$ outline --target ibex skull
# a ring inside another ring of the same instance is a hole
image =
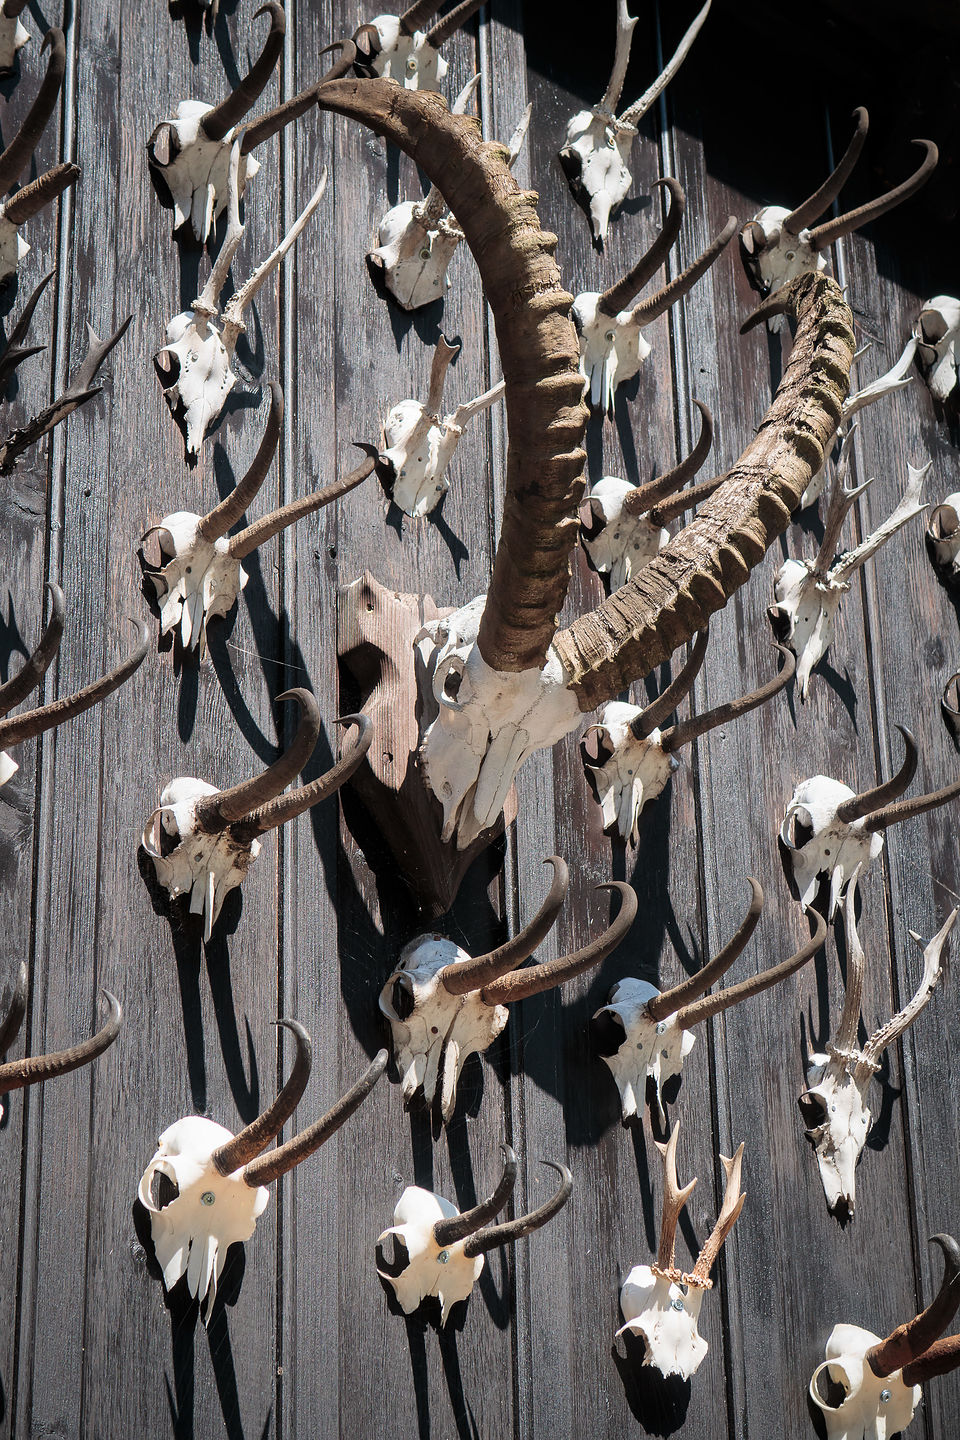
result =
[[[364,57],[363,72],[395,81],[408,90],[437,91],[448,70],[447,61],[438,53],[441,45],[479,8],[481,0],[463,0],[428,30],[421,29],[439,8],[438,0],[418,0],[401,15],[381,14],[361,28],[354,37]]]
[[[960,336],[960,300],[948,295],[939,295],[926,302],[918,317],[913,334],[913,340],[926,384],[935,398],[942,403],[954,395],[958,381],[957,341]]]

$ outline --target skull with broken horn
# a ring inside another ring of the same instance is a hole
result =
[[[392,79],[408,90],[438,91],[448,71],[448,63],[439,53],[439,48],[480,6],[481,0],[463,0],[427,30],[422,29],[440,7],[439,0],[418,0],[400,15],[381,14],[360,28],[353,37],[361,54],[357,64],[362,73]]]
[[[0,1063],[0,1120],[5,1112],[4,1097],[10,1092],[47,1081],[88,1064],[106,1051],[115,1041],[119,1033],[122,1016],[121,1004],[112,993],[104,989],[102,993],[108,1005],[108,1017],[102,1028],[89,1039],[61,1051]],[[5,1013],[0,1025],[0,1058],[4,1057],[17,1038],[26,1013],[28,994],[28,974],[26,964],[21,962]]]

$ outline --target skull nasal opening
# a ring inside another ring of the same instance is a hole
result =
[[[823,1098],[809,1091],[798,1097],[798,1104],[804,1123],[808,1130],[814,1130],[824,1125],[827,1120],[827,1106]]]
[[[617,1053],[626,1040],[626,1029],[620,1017],[610,1010],[601,1010],[589,1023],[596,1053],[604,1057],[610,1057]]]
[[[415,1002],[412,981],[406,976],[401,976],[395,981],[392,992],[392,1002],[393,1008],[399,1020],[404,1021],[408,1020],[415,1008]]]

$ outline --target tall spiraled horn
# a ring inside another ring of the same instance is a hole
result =
[[[274,458],[279,441],[284,412],[283,393],[278,383],[272,380],[269,385],[270,395],[270,408],[265,433],[252,464],[232,493],[202,519],[196,528],[198,537],[211,542],[225,535],[242,517],[262,486]]]
[[[783,220],[782,227],[793,235],[808,227],[823,214],[835,200],[855,167],[867,136],[869,122],[868,111],[863,107],[858,107],[854,112],[856,127],[844,155],[832,173],[814,193]]]
[[[439,1220],[434,1224],[433,1231],[437,1244],[445,1247],[467,1238],[496,1217],[508,1204],[516,1181],[517,1171],[517,1160],[513,1147],[505,1143],[501,1147],[504,1159],[503,1173],[491,1197],[457,1216]]]
[[[238,86],[216,107],[202,116],[200,127],[209,140],[221,142],[229,130],[238,123],[251,108],[267,85],[282,52],[285,29],[285,18],[283,10],[277,0],[269,0],[255,12],[255,18],[264,13],[270,14],[270,28],[261,55]]]
[[[4,1056],[18,1035],[26,1012],[28,993],[28,974],[25,962],[20,962],[16,980],[14,984],[6,1014],[0,1026],[0,1057]]]
[[[678,237],[686,205],[685,193],[679,182],[672,176],[654,181],[652,188],[665,187],[669,196],[669,208],[659,235],[646,252],[623,278],[604,292],[597,303],[597,309],[612,317],[624,310],[664,263]]]
[[[65,601],[62,589],[56,583],[48,583],[47,588],[50,595],[50,616],[36,648],[19,672],[0,686],[0,718],[6,715],[24,700],[39,684],[59,649],[65,620]]]
[[[911,177],[884,195],[845,214],[824,223],[809,232],[809,243],[817,250],[825,249],[847,234],[874,220],[905,201],[917,192],[929,179],[938,162],[938,148],[932,141],[919,139],[912,142],[925,148],[925,158]]]
[[[225,1178],[255,1159],[280,1132],[283,1126],[296,1110],[310,1077],[312,1060],[312,1047],[309,1033],[297,1022],[284,1018],[276,1024],[288,1028],[294,1036],[296,1051],[295,1061],[290,1075],[273,1104],[254,1121],[242,1130],[231,1140],[216,1149],[211,1157],[216,1170]]]
[[[317,82],[295,96],[282,103],[257,120],[245,127],[240,137],[240,154],[246,155],[312,108],[315,104],[318,85],[344,77],[357,61],[358,53],[357,46],[351,38],[333,42],[318,53],[322,56],[335,49],[341,50],[338,58]]]
[[[437,977],[449,994],[461,995],[481,988],[514,969],[530,957],[554,926],[567,892],[569,881],[568,867],[561,857],[554,855],[544,861],[553,867],[553,880],[547,896],[533,920],[514,937],[495,950],[473,958],[469,961],[446,966]]]
[[[900,724],[896,726],[904,740],[905,750],[904,762],[896,775],[886,782],[870,790],[841,803],[837,810],[837,819],[846,824],[851,824],[865,817],[875,818],[875,813],[902,795],[910,783],[916,771],[918,756],[917,744],[911,732]],[[878,828],[872,825],[867,828]]]
[[[795,654],[784,645],[775,642],[774,648],[780,651],[784,662],[782,668],[775,677],[754,691],[687,720],[676,724],[662,733],[661,746],[666,753],[671,753],[713,729],[738,718],[757,708],[784,689],[795,673],[797,661]]]
[[[463,1251],[465,1258],[473,1258],[495,1248],[525,1237],[543,1226],[565,1205],[571,1194],[573,1182],[570,1170],[564,1165],[551,1161],[544,1161],[561,1176],[560,1184],[549,1200],[529,1214],[517,1217],[513,1220],[478,1231],[466,1241]]]
[[[287,699],[294,699],[300,711],[296,733],[288,749],[261,774],[201,800],[196,807],[197,825],[208,831],[224,829],[227,825],[248,816],[259,807],[275,798],[293,781],[306,765],[315,749],[321,726],[319,710],[315,697],[304,688],[294,688],[277,696],[277,703]]]
[[[286,794],[280,795],[246,815],[242,823],[244,837],[254,837],[289,821],[335,794],[357,769],[369,749],[373,736],[372,720],[366,714],[360,712],[337,718],[337,724],[357,726],[357,738],[353,745],[329,771],[308,784]]]
[[[2,217],[13,225],[19,226],[32,217],[76,182],[80,175],[80,166],[65,161],[20,189],[2,207]]]
[[[685,296],[716,261],[737,230],[737,218],[731,215],[723,228],[702,253],[700,257],[653,296],[640,302],[632,311],[633,318],[641,327],[646,326]]]
[[[939,1291],[928,1307],[909,1322],[899,1326],[882,1341],[868,1350],[865,1357],[875,1375],[884,1378],[923,1356],[924,1352],[941,1336],[955,1314],[960,1303],[960,1247],[954,1238],[946,1234],[931,1236],[929,1243],[935,1244],[941,1249],[944,1260],[944,1271]]]
[[[706,625],[697,635],[690,655],[677,675],[657,698],[648,705],[630,724],[631,734],[638,740],[645,739],[653,730],[662,726],[690,691],[704,661],[709,635]]]
[[[63,31],[58,28],[53,28],[45,34],[40,54],[49,47],[51,52],[45,76],[31,108],[16,135],[0,156],[0,192],[6,191],[17,181],[30,162],[56,105],[64,81],[66,53]]]
[[[717,955],[692,976],[671,989],[654,996],[647,1002],[646,1011],[653,1021],[660,1022],[701,996],[726,973],[742,952],[753,933],[759,920],[764,901],[762,887],[754,877],[747,877],[751,892],[751,899],[746,916],[735,934]]]
[[[676,1024],[681,1029],[689,1029],[723,1011],[779,983],[801,968],[816,954],[826,940],[827,928],[826,921],[818,911],[810,910],[815,926],[814,932],[807,942],[786,960],[734,985],[728,987],[716,995],[704,996],[680,1008],[676,1015]]]
[[[656,479],[635,488],[624,499],[622,507],[624,512],[633,516],[640,516],[652,510],[663,500],[680,490],[702,467],[712,446],[713,436],[713,417],[708,407],[698,400],[693,400],[694,405],[698,408],[701,418],[700,434],[695,447],[687,457],[670,470]],[[719,478],[710,484],[718,485],[723,480]]]
[[[438,50],[441,45],[473,15],[480,7],[482,0],[463,0],[458,4],[435,24],[426,34],[426,43]]]
[[[117,1038],[122,1017],[122,1010],[119,1002],[111,992],[103,989],[102,993],[108,1004],[109,1012],[106,1023],[92,1038],[62,1051],[0,1064],[0,1095],[70,1072],[90,1062],[105,1051]]]

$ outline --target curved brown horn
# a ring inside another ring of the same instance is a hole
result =
[[[2,207],[2,217],[17,227],[34,216],[48,204],[76,182],[80,175],[80,166],[65,161],[20,189]]]
[[[229,550],[232,557],[241,560],[284,528],[334,502],[363,482],[376,468],[377,452],[375,448],[360,465],[344,477],[313,493],[290,502],[256,521],[230,539]]]
[[[524,962],[536,949],[554,926],[567,892],[569,881],[568,867],[561,857],[554,855],[544,861],[553,867],[553,880],[547,896],[532,921],[503,945],[493,951],[473,958],[469,961],[444,967],[437,977],[449,994],[462,995],[481,988]]]
[[[226,99],[200,119],[200,127],[209,140],[216,142],[222,141],[229,130],[238,123],[254,104],[268,83],[282,51],[285,31],[285,18],[283,10],[277,0],[269,0],[255,12],[254,19],[265,13],[270,14],[270,28],[261,54],[248,73]]]
[[[867,135],[869,123],[868,111],[863,107],[858,107],[854,112],[855,127],[853,135],[843,156],[833,172],[814,193],[783,220],[782,227],[795,237],[802,230],[807,228],[826,211],[835,200],[855,167]]]
[[[901,1377],[905,1385],[912,1386],[923,1383],[927,1380],[954,1371],[960,1364],[960,1335],[953,1335],[936,1341],[916,1360],[910,1362],[903,1367]]]
[[[480,7],[482,0],[463,0],[436,23],[426,34],[426,43],[437,49],[471,17]]]
[[[795,654],[782,644],[775,642],[773,647],[780,651],[784,661],[782,669],[773,679],[749,694],[676,724],[662,733],[661,746],[666,753],[670,753],[692,742],[705,733],[721,725],[737,719],[753,710],[783,690],[795,673],[797,663]]]
[[[316,746],[321,724],[318,705],[314,696],[308,690],[297,687],[277,695],[277,704],[286,699],[293,699],[299,708],[299,718],[294,739],[281,756],[259,775],[201,800],[195,808],[198,826],[208,831],[224,829],[227,825],[249,816],[266,803],[271,801],[292,782],[308,762]]]
[[[58,651],[63,631],[65,615],[65,601],[62,589],[56,583],[50,583],[46,586],[50,594],[50,616],[36,648],[19,672],[0,686],[0,718],[25,700],[40,683],[45,673]]]
[[[648,513],[652,525],[664,527],[686,511],[696,508],[702,501],[711,497],[728,478],[725,473],[681,491],[677,494],[653,506]]]
[[[0,1095],[70,1072],[90,1062],[105,1051],[117,1038],[122,1016],[121,1004],[112,993],[104,989],[102,993],[108,1003],[109,1013],[106,1023],[92,1038],[62,1051],[6,1063],[0,1066]]]
[[[26,7],[27,0],[5,0],[1,8],[0,6],[0,12],[5,17],[9,19],[14,19],[18,18]]]
[[[412,35],[418,30],[422,30],[428,21],[435,15],[443,0],[419,0],[411,6],[399,17],[399,27],[402,34]]]
[[[612,317],[624,310],[664,263],[679,234],[686,204],[685,193],[679,182],[672,176],[654,181],[652,188],[663,187],[669,192],[669,208],[659,235],[646,252],[622,279],[603,293],[597,303],[597,310]]]
[[[701,420],[700,434],[694,450],[675,467],[656,479],[636,488],[624,498],[622,509],[633,517],[646,514],[660,502],[681,489],[703,466],[713,442],[713,417],[708,407],[697,399],[694,403],[700,412]]]
[[[764,901],[762,887],[754,877],[747,877],[751,890],[751,899],[745,918],[732,938],[720,952],[697,972],[676,986],[653,997],[646,1005],[646,1011],[651,1020],[659,1022],[696,1000],[723,976],[743,951],[758,923]]]
[[[140,636],[137,646],[129,658],[100,679],[71,696],[60,699],[11,719],[0,721],[0,748],[6,748],[35,737],[61,724],[104,700],[124,683],[137,669],[145,658],[149,644],[149,632],[146,623],[138,622]]]
[[[16,981],[13,987],[8,1010],[0,1026],[0,1057],[4,1056],[18,1035],[26,1012],[28,993],[28,974],[25,962],[20,962]]]
[[[201,520],[197,528],[197,535],[210,543],[223,536],[239,521],[262,486],[274,458],[279,441],[284,412],[283,393],[278,383],[272,380],[269,385],[270,395],[270,406],[265,433],[251,466],[232,492]]]
[[[882,1378],[921,1358],[930,1346],[941,1336],[960,1305],[960,1247],[954,1238],[946,1234],[931,1236],[929,1243],[937,1245],[943,1253],[944,1270],[939,1292],[929,1306],[912,1320],[898,1327],[883,1340],[868,1350],[865,1357],[875,1375]]]
[[[623,940],[631,927],[637,912],[637,896],[632,887],[624,882],[615,881],[599,885],[594,889],[618,891],[621,901],[620,909],[615,919],[601,935],[576,952],[525,969],[515,970],[484,986],[480,992],[483,1002],[488,1005],[514,1003],[561,984],[603,961]]]
[[[280,1132],[283,1126],[296,1110],[310,1077],[312,1060],[312,1047],[309,1033],[297,1022],[285,1018],[275,1023],[289,1029],[294,1036],[296,1053],[291,1073],[272,1105],[254,1121],[239,1132],[234,1138],[215,1150],[211,1158],[218,1173],[226,1178],[256,1158]]]
[[[44,37],[40,54],[49,46],[51,53],[45,75],[33,104],[17,134],[0,156],[0,192],[5,191],[17,181],[30,162],[56,105],[64,79],[66,54],[63,30],[53,27]]]
[[[323,1117],[275,1150],[262,1154],[247,1165],[243,1177],[246,1184],[251,1187],[266,1185],[291,1170],[319,1148],[346,1122],[368,1095],[386,1067],[389,1058],[387,1049],[380,1049],[364,1074],[351,1088]]]
[[[802,947],[786,960],[734,985],[726,988],[717,995],[704,996],[681,1008],[676,1014],[676,1024],[681,1029],[689,1029],[740,1002],[770,988],[798,970],[812,958],[824,943],[827,932],[826,921],[818,911],[808,911],[815,923],[814,933]]]
[[[940,807],[960,794],[960,780],[939,790],[888,805],[869,815],[865,820],[864,829],[870,832],[875,832]]]
[[[925,148],[925,157],[918,168],[909,179],[877,199],[821,225],[809,232],[809,242],[818,252],[825,249],[847,234],[874,220],[914,195],[929,179],[938,162],[938,148],[933,142],[921,139],[911,142]]]
[[[544,1161],[561,1176],[561,1183],[551,1198],[536,1210],[507,1222],[481,1230],[470,1237],[462,1248],[465,1258],[473,1258],[495,1248],[525,1237],[548,1222],[566,1203],[572,1191],[572,1174],[566,1166],[552,1161]]]
[[[638,740],[644,739],[664,723],[690,691],[704,661],[709,635],[706,625],[696,636],[690,655],[679,672],[657,699],[651,702],[630,724],[631,734]]]
[[[317,85],[345,76],[357,61],[358,51],[353,38],[333,42],[318,53],[322,56],[335,49],[340,48],[340,56],[318,82],[278,106],[245,128],[241,137],[240,150],[241,155],[246,155],[312,108],[316,103]]]
[[[373,736],[373,727],[370,717],[361,712],[338,718],[336,723],[344,725],[354,724],[359,728],[355,743],[327,773],[287,794],[281,795],[249,813],[243,823],[245,833],[254,836],[278,827],[334,794],[351,776],[359,766],[369,749]]]
[[[897,728],[903,739],[905,747],[905,756],[902,766],[894,777],[880,785],[841,803],[837,810],[837,819],[846,824],[851,824],[878,811],[902,795],[910,783],[916,771],[918,756],[917,744],[911,732],[898,723]]]
[[[509,1202],[517,1177],[517,1160],[513,1148],[507,1144],[501,1144],[504,1159],[503,1172],[492,1195],[469,1210],[456,1216],[439,1220],[433,1225],[433,1232],[436,1243],[444,1248],[469,1237],[499,1214]]]
[[[632,311],[633,320],[642,327],[650,323],[685,296],[716,261],[737,230],[737,219],[731,215],[726,224],[697,260],[650,298],[640,302]]]

